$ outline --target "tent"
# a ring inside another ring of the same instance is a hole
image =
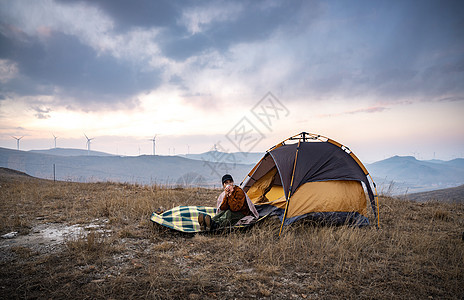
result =
[[[280,234],[284,225],[288,225],[302,218],[308,218],[333,224],[350,224],[360,226],[368,225],[369,221],[367,217],[367,204],[368,200],[379,225],[378,197],[374,182],[365,167],[349,148],[329,138],[319,135],[303,132],[283,141],[267,150],[264,156],[254,167],[240,185],[248,195],[259,211],[260,215],[277,215],[281,220]],[[371,182],[374,187],[375,194],[371,187]],[[364,194],[367,189],[368,198]]]

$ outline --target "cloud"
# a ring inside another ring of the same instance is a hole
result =
[[[384,111],[390,109],[390,108],[382,106],[372,106],[370,107],[362,108],[354,110],[345,111],[340,113],[328,114],[321,114],[317,116],[324,118],[327,117],[336,117],[345,115],[349,115],[367,113],[379,113]]]
[[[6,97],[45,95],[53,96],[57,105],[90,110],[137,106],[139,96],[168,85],[202,108],[207,109],[224,100],[255,101],[267,91],[282,91],[289,101],[304,99],[315,101],[338,99],[353,101],[361,98],[376,103],[383,101],[394,103],[409,101],[433,101],[446,98],[460,99],[464,93],[464,56],[463,5],[458,2],[436,2],[432,1],[388,3],[367,1],[354,4],[341,2],[301,1],[284,2],[268,1],[238,1],[234,2],[198,1],[117,1],[103,0],[61,1],[43,0],[30,2],[18,0],[0,2],[0,93]]]
[[[461,97],[447,97],[439,99],[436,101],[443,102],[451,102],[464,101],[464,97],[460,96]]]
[[[0,83],[5,83],[16,77],[19,71],[16,63],[10,60],[2,59],[0,59]]]
[[[372,113],[381,112],[390,108],[379,106],[375,107],[371,107],[360,109],[350,111],[346,112],[346,114],[350,114],[367,113]]]
[[[214,3],[210,3],[207,5],[197,6],[188,8],[183,11],[180,23],[183,24],[192,35],[199,33],[211,28],[211,26],[218,23],[229,22],[238,18],[239,14],[243,11],[244,7],[241,3],[235,2],[225,2],[219,1]]]
[[[289,63],[289,70],[281,82],[295,97],[303,97],[314,101],[318,100],[343,99],[354,102],[358,99],[370,99],[373,103],[379,101],[401,102],[406,99],[417,101],[433,101],[441,95],[450,93],[455,96],[464,94],[464,86],[457,83],[463,82],[464,78],[460,67],[464,54],[464,38],[457,38],[463,35],[462,16],[464,5],[447,2],[443,5],[435,2],[425,2],[418,8],[414,2],[390,4],[367,2],[355,4],[330,3],[323,7],[310,24],[303,29],[295,36],[282,37],[277,47],[281,48],[279,61],[287,59]],[[262,57],[266,56],[266,51],[262,51]],[[270,45],[271,50],[276,46]],[[446,66],[457,66],[452,68]]]
[[[43,108],[36,106],[37,107],[32,107],[33,110],[36,111],[36,114],[33,115],[38,119],[47,119],[51,117],[49,113],[51,112],[51,109],[49,108]]]
[[[157,72],[153,70],[145,70],[137,68],[128,63],[120,61],[108,54],[98,54],[90,47],[81,43],[76,37],[55,32],[49,39],[46,46],[36,39],[30,39],[27,45],[19,47],[15,45],[14,41],[10,41],[7,55],[9,59],[17,58],[18,62],[18,67],[21,72],[21,78],[16,81],[10,80],[11,84],[5,84],[5,89],[20,94],[46,93],[77,100],[82,103],[102,102],[107,103],[116,103],[125,100],[135,94],[156,87],[159,83],[159,77]],[[20,83],[26,83],[31,86],[27,88]]]
[[[116,21],[114,25],[115,30],[123,32],[135,27],[147,28],[160,27],[169,27],[180,17],[182,8],[193,4],[189,1],[183,1],[161,0],[152,1],[142,0],[134,0],[129,2],[122,0],[78,0],[74,1],[66,0],[60,0],[56,1],[66,5],[70,2],[74,2],[79,4],[83,3],[89,6],[96,7],[110,18]]]
[[[216,51],[227,55],[228,50],[235,45],[245,43],[254,43],[258,41],[265,41],[281,28],[290,28],[298,20],[299,12],[305,1],[294,1],[290,4],[267,1],[253,1],[221,2],[208,1],[199,6],[187,7],[182,10],[182,16],[176,25],[164,31],[162,47],[163,54],[170,58],[180,61],[185,60],[190,57]]]
[[[149,42],[157,32],[135,30],[127,33],[127,36],[114,35],[111,31],[111,21],[104,17],[100,18],[100,13],[94,9],[80,6],[75,11],[71,12],[76,6],[54,6],[52,1],[42,1],[47,9],[40,8],[35,12],[21,10],[16,1],[10,16],[4,20],[14,22],[14,25],[3,23],[0,28],[0,59],[1,89],[3,93],[14,95],[54,95],[61,104],[80,103],[98,110],[97,102],[106,108],[110,105],[121,103],[133,104],[136,94],[156,88],[161,83],[159,64],[149,62],[158,49]],[[33,16],[29,22],[25,17],[29,14]],[[86,13],[94,17],[86,20]],[[18,20],[12,20],[11,16],[17,16]]]

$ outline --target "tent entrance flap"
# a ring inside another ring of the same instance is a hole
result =
[[[273,159],[269,153],[266,153],[265,155],[260,161],[253,169],[248,176],[248,179],[242,187],[244,191],[248,193],[249,188],[257,181],[270,171],[272,169],[277,166],[276,165]]]
[[[271,202],[283,197],[284,197],[284,191],[282,186],[277,185],[273,185],[269,191],[265,195],[267,199]]]
[[[248,189],[247,194],[250,198],[253,203],[257,204],[269,202],[269,199],[265,195],[270,191],[272,187],[272,183],[274,182],[277,171],[276,166],[268,172],[258,180]]]

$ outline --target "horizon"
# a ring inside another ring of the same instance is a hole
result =
[[[245,1],[223,2],[143,1],[129,2],[70,0],[0,1],[0,148],[17,149],[15,137],[22,137],[19,150],[49,149],[54,147],[55,135],[57,148],[87,149],[85,135],[92,139],[90,149],[116,155],[132,156],[153,154],[152,138],[156,135],[156,154],[165,155],[204,153],[216,147],[223,152],[263,152],[286,138],[304,131],[329,137],[350,148],[363,162],[370,163],[394,156],[412,156],[422,160],[450,160],[464,157],[464,20],[464,3],[457,1],[361,1],[354,3],[339,1]]]
[[[464,159],[464,157],[456,157],[448,159],[430,158],[432,159],[423,158],[412,155],[394,155],[375,161],[361,161],[366,164],[370,164],[397,157],[406,158],[410,157],[415,159],[419,161],[432,161],[434,160],[448,162],[457,159]],[[188,153],[166,154],[157,154],[154,156],[177,156],[189,159],[188,155],[201,155],[207,153],[211,151],[217,151],[220,153],[226,153],[237,154],[241,152],[222,152],[218,150],[211,149],[204,152],[198,153],[194,153],[186,154]],[[54,148],[35,149],[31,149],[27,150],[19,149],[19,151],[29,152],[34,151],[48,151],[56,149],[57,150],[76,150],[84,152],[88,151],[87,149],[79,148],[74,148],[52,147]],[[145,154],[127,155],[117,154],[101,151],[91,149],[90,152],[94,152],[106,154],[121,157],[130,157],[149,156],[153,156],[153,154]],[[265,151],[263,152],[246,152],[249,154],[263,154],[264,156]],[[14,150],[18,151],[17,149],[9,148],[0,146],[2,148],[10,150]],[[250,163],[244,163],[249,165]],[[251,163],[252,165],[256,163]],[[237,163],[241,163],[240,161]]]

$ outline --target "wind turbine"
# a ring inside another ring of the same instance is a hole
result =
[[[56,145],[56,141],[58,137],[53,134],[52,134],[54,138],[54,148],[56,149],[57,148]]]
[[[25,136],[23,136],[19,138],[13,136],[11,137],[17,140],[17,150],[19,150],[20,146],[20,140]]]
[[[155,135],[152,140],[151,138],[150,141],[154,142],[153,143],[153,157],[155,154],[155,144],[157,135]]]
[[[88,138],[84,132],[84,136],[86,137],[87,141],[87,146],[88,154],[89,156],[90,148],[91,140],[95,139],[93,138]]]

